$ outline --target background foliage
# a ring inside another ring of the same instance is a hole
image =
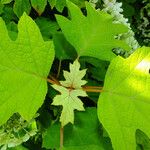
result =
[[[58,150],[60,146],[60,132],[61,126],[65,126],[63,134],[63,150],[78,150],[82,149],[91,150],[135,150],[150,150],[149,113],[150,69],[150,48],[140,46],[150,46],[150,4],[149,0],[112,0],[90,0],[89,2],[85,0],[15,0],[0,0],[0,7],[0,90],[1,94],[0,103],[1,112],[0,119],[0,148],[3,150],[7,149],[14,150]],[[81,110],[85,112],[78,112],[73,110]],[[56,83],[52,87],[50,82]],[[91,87],[95,87],[92,93]],[[100,93],[102,89],[104,92]]]

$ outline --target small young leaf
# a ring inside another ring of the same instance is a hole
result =
[[[1,92],[0,101],[0,108],[1,112],[0,119],[0,125],[6,122],[13,114],[17,112],[26,120],[30,120],[34,115],[43,102],[47,91],[47,84],[46,79],[47,77],[54,58],[54,50],[52,42],[44,42],[41,34],[37,26],[31,18],[24,14],[20,19],[18,25],[18,35],[17,40],[13,41],[9,38],[6,26],[3,20],[0,18],[0,94]]]
[[[150,128],[149,124],[150,120],[150,93],[149,95],[150,87],[150,76],[149,72],[150,64],[150,48],[144,47],[139,49],[128,58],[124,59],[120,57],[115,58],[111,63],[106,75],[104,87],[99,99],[98,108],[98,112],[99,118],[104,127],[107,131],[112,141],[113,146],[114,150],[136,150],[135,133],[138,128],[145,133],[150,137]]]
[[[88,82],[84,80],[81,79],[85,76],[86,72],[86,69],[80,70],[79,71],[80,67],[80,63],[76,60],[73,64],[70,64],[70,72],[66,71],[64,71],[64,76],[66,80],[64,81],[60,81],[61,84],[66,87],[71,87],[75,89],[80,89],[82,85],[84,85]]]
[[[79,70],[80,66],[79,62],[77,60],[72,64],[70,66],[70,72],[64,71],[64,76],[66,80],[67,81],[60,81],[60,82],[62,86],[56,85],[51,86],[62,94],[60,95],[56,95],[54,98],[52,105],[62,105],[63,107],[62,113],[60,119],[61,124],[62,122],[62,126],[64,126],[69,123],[69,122],[74,123],[74,111],[75,109],[80,111],[84,111],[84,109],[82,101],[78,98],[79,96],[84,97],[88,96],[87,95],[86,92],[82,90],[81,86],[87,83],[86,82],[86,81],[81,79],[85,76],[86,70]]]
[[[113,48],[121,47],[128,51],[129,47],[125,42],[115,39],[115,36],[121,33],[127,32],[129,30],[124,25],[120,24],[114,24],[113,21],[112,17],[108,14],[107,14],[102,11],[97,11],[88,3],[86,3],[87,13],[87,17],[83,15],[80,9],[74,4],[68,1],[67,4],[69,10],[71,15],[71,20],[69,20],[63,16],[57,15],[56,17],[59,24],[66,38],[75,48],[78,53],[79,56],[89,56],[104,60],[110,60],[115,57],[115,55],[112,51]]]
[[[83,103],[82,102],[78,97],[78,96],[85,97],[87,96],[86,92],[80,89],[75,90],[71,90],[61,86],[55,85],[51,86],[56,90],[60,92],[62,94],[60,95],[55,96],[53,101],[52,105],[59,106],[57,105],[62,105],[63,107],[62,113],[61,114],[60,121],[62,124],[62,126],[64,126],[70,122],[73,124],[74,122],[74,111],[75,109],[80,111],[84,111]]]

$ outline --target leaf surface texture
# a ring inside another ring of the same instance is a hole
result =
[[[135,133],[138,128],[139,129],[146,133],[150,138],[150,132],[149,127],[150,117],[149,113],[150,107],[150,93],[149,95],[150,87],[150,75],[149,71],[150,67],[150,48],[146,47],[143,47],[139,49],[127,59],[124,59],[120,57],[115,58],[111,63],[106,75],[104,87],[99,99],[98,108],[98,112],[99,118],[102,123],[104,127],[107,131],[112,141],[113,146],[115,150],[136,150]]]

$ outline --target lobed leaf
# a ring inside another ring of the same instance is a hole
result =
[[[70,13],[71,19],[71,20],[68,19],[63,16],[58,15],[56,16],[58,23],[60,26],[66,38],[75,48],[79,56],[89,56],[104,60],[110,60],[115,57],[115,55],[112,51],[113,47],[114,48],[120,47],[126,49],[124,50],[128,50],[130,49],[128,45],[123,41],[115,39],[116,34],[117,35],[128,31],[128,28],[121,24],[114,24],[113,21],[112,17],[108,14],[102,11],[97,11],[88,3],[86,3],[87,15],[88,16],[84,16],[79,8],[74,4],[68,1],[67,4]]]
[[[139,49],[128,58],[124,59],[120,57],[115,58],[111,63],[106,75],[104,87],[99,99],[98,108],[98,112],[99,118],[104,127],[107,131],[112,141],[113,146],[114,150],[135,150],[136,148],[135,133],[137,129],[139,129],[146,133],[150,138],[150,129],[149,125],[150,119],[150,112],[149,114],[150,106],[150,93],[149,95],[150,87],[150,47],[143,47]]]
[[[87,95],[86,92],[80,89],[74,90],[70,90],[64,87],[57,85],[53,85],[52,87],[56,90],[60,92],[61,94],[62,95],[58,95],[54,97],[52,105],[58,106],[61,105],[63,106],[63,109],[60,117],[60,121],[62,125],[63,126],[64,126],[70,122],[73,124],[74,122],[74,111],[75,109],[79,111],[84,111],[84,109],[82,101],[78,98],[79,96],[84,97],[88,96]]]
[[[63,107],[62,112],[60,118],[61,125],[64,126],[70,122],[73,124],[74,122],[74,111],[75,109],[80,111],[84,111],[84,109],[82,101],[78,98],[79,96],[84,97],[88,96],[87,95],[85,91],[83,91],[81,86],[87,83],[86,82],[86,81],[82,79],[86,73],[86,70],[78,70],[80,69],[80,65],[78,61],[76,59],[73,64],[70,64],[70,72],[64,71],[64,76],[66,80],[64,81],[60,81],[61,85],[52,85],[53,88],[61,93],[60,95],[57,95],[54,97],[52,105],[57,105],[55,106],[62,105]]]
[[[64,8],[66,5],[66,0],[60,0],[62,1],[58,0],[48,0],[49,3],[52,9],[53,9],[55,6],[57,10],[61,12],[62,12]],[[81,8],[85,6],[85,0],[69,0],[74,3],[80,7],[81,7]]]
[[[52,42],[44,42],[44,41],[38,28],[34,21],[24,13],[20,19],[18,25],[18,36],[16,40],[12,41],[8,35],[8,31],[4,22],[1,18],[0,21],[0,91],[1,95],[0,100],[0,107],[1,111],[0,120],[0,125],[6,122],[14,113],[18,112],[24,119],[29,120],[32,118],[38,109],[42,104],[45,98],[47,91],[47,84],[46,79],[49,73],[49,70],[52,64],[54,57],[54,51]]]
[[[70,64],[70,72],[66,71],[62,72],[64,73],[65,81],[60,81],[61,85],[62,85],[66,87],[71,87],[75,89],[81,89],[83,85],[84,85],[88,82],[87,81],[81,79],[84,77],[86,73],[86,69],[80,70],[79,71],[80,67],[80,63],[77,61],[79,60],[75,60],[73,64]]]

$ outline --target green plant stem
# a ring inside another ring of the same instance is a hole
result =
[[[60,74],[61,66],[62,62],[63,61],[59,60],[58,70],[56,78],[58,78]]]
[[[63,144],[64,136],[64,129],[61,125],[60,130],[60,150],[64,149],[63,148]]]

